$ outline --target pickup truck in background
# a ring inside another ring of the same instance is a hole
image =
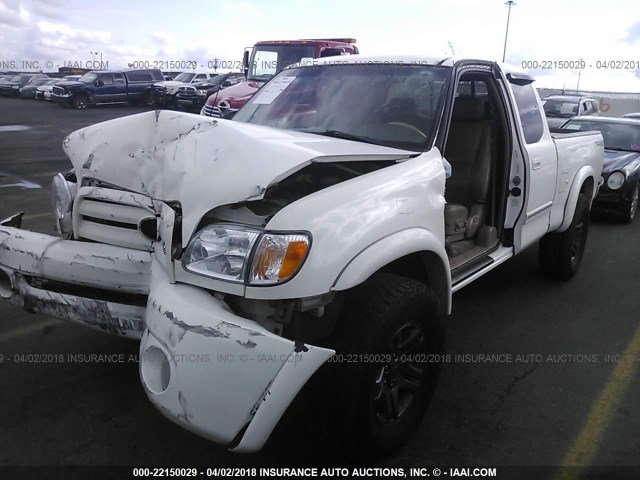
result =
[[[251,50],[251,54],[249,57],[249,50],[245,50],[244,57],[245,80],[230,88],[220,91],[209,97],[200,115],[219,117],[225,112],[238,110],[260,88],[270,79],[285,68],[302,60],[325,57],[358,54],[358,49],[355,45],[356,40],[351,38],[335,38],[333,39],[296,40],[261,41],[256,43]]]
[[[575,95],[550,95],[542,100],[544,110],[549,128],[560,128],[569,118],[588,115],[591,116],[596,116],[600,114],[598,103],[594,98],[590,97]]]
[[[41,86],[37,87],[35,94],[35,99],[43,101],[51,101],[51,98],[53,87],[55,84],[66,81],[75,81],[79,79],[82,75],[70,75],[62,78],[52,79],[46,83]]]
[[[193,113],[199,113],[203,107],[208,97],[213,94],[221,90],[235,85],[244,80],[244,73],[238,72],[228,72],[230,73],[220,74],[205,81],[188,85],[179,86],[176,96],[176,102],[179,109]]]
[[[55,176],[51,186],[58,237],[20,229],[21,213],[0,221],[0,297],[31,312],[64,317],[108,332],[140,339],[140,378],[147,396],[167,418],[238,453],[260,450],[300,389],[309,419],[336,444],[356,454],[386,453],[402,445],[418,428],[432,396],[443,359],[443,318],[452,311],[452,294],[538,242],[541,271],[553,279],[568,280],[578,271],[587,243],[590,210],[603,166],[603,139],[600,132],[550,133],[532,77],[491,61],[442,57],[347,57],[285,68],[229,120],[165,111],[146,112],[93,125],[70,134],[62,145],[74,169]]]
[[[180,87],[187,84],[193,84],[205,81],[214,78],[218,74],[207,72],[202,72],[193,71],[189,72],[183,72],[176,76],[170,80],[166,80],[154,83],[153,88],[154,95],[152,103],[150,97],[145,97],[145,104],[148,106],[158,105],[159,106],[175,106],[176,102],[176,95]]]
[[[77,109],[84,109],[92,105],[101,104],[151,102],[153,104],[154,95],[153,90],[153,84],[164,79],[162,72],[158,69],[145,69],[141,70],[103,71],[92,71],[83,75],[76,81],[69,81],[61,82],[53,86],[51,98],[55,102],[65,106],[70,106]]]

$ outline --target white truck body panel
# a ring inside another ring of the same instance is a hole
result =
[[[103,244],[69,240],[17,229],[15,217],[0,223],[0,296],[31,311],[69,318],[112,332],[141,338],[140,376],[149,398],[168,418],[193,431],[241,452],[260,449],[297,392],[335,351],[286,338],[278,328],[262,318],[231,309],[231,298],[269,309],[272,302],[297,301],[326,296],[351,289],[396,260],[413,254],[428,258],[445,312],[451,311],[451,295],[549,232],[568,227],[580,190],[592,180],[594,197],[602,165],[602,139],[599,134],[561,135],[554,142],[546,125],[538,145],[525,145],[512,93],[507,93],[514,141],[509,188],[515,176],[523,177],[524,195],[507,199],[505,227],[513,229],[513,244],[500,244],[489,254],[492,262],[452,286],[451,268],[445,247],[445,170],[441,152],[435,147],[419,152],[176,112],[148,112],[98,124],[74,132],[64,140],[64,150],[73,164],[78,187],[72,216],[75,237],[90,238]],[[220,280],[186,271],[174,249],[186,247],[206,214],[219,207],[262,200],[267,189],[313,163],[387,162],[384,167],[320,189],[284,205],[266,221],[265,231],[307,231],[312,239],[308,256],[293,278],[278,285],[259,287]],[[351,57],[313,61],[317,63],[397,62],[455,67],[456,59],[427,57]],[[147,296],[146,307],[91,297],[94,290]],[[157,218],[157,237],[141,235],[141,220]],[[90,290],[59,292],[46,290],[48,280]],[[45,279],[45,287],[34,286],[33,279]],[[134,226],[123,234],[121,223]]]

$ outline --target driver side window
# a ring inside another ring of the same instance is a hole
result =
[[[110,74],[100,74],[97,80],[102,81],[104,85],[113,85],[113,76]]]

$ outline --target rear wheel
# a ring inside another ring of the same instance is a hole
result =
[[[625,201],[621,210],[621,213],[623,217],[623,221],[626,223],[631,223],[635,217],[638,208],[640,192],[640,183],[636,182],[629,196]]]
[[[561,233],[548,233],[540,240],[539,249],[539,262],[542,272],[549,277],[560,280],[568,280],[574,276],[578,269],[582,259],[588,233],[589,223],[589,200],[586,194],[579,194],[573,219],[567,230]]]
[[[156,100],[155,96],[153,92],[147,91],[143,96],[142,100],[144,105],[148,107],[152,107],[156,105]]]
[[[442,360],[443,335],[438,314],[438,301],[433,291],[423,284],[408,278],[387,274],[377,274],[361,286],[356,288],[345,301],[340,321],[333,335],[332,347],[336,349],[336,356],[319,372],[317,388],[321,390],[311,396],[320,414],[319,424],[331,446],[359,458],[392,451],[408,441],[418,428],[428,406],[435,388]]]

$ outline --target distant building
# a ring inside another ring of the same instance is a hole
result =
[[[64,76],[69,75],[82,75],[92,70],[84,68],[68,67],[59,67],[58,69],[58,73]]]

